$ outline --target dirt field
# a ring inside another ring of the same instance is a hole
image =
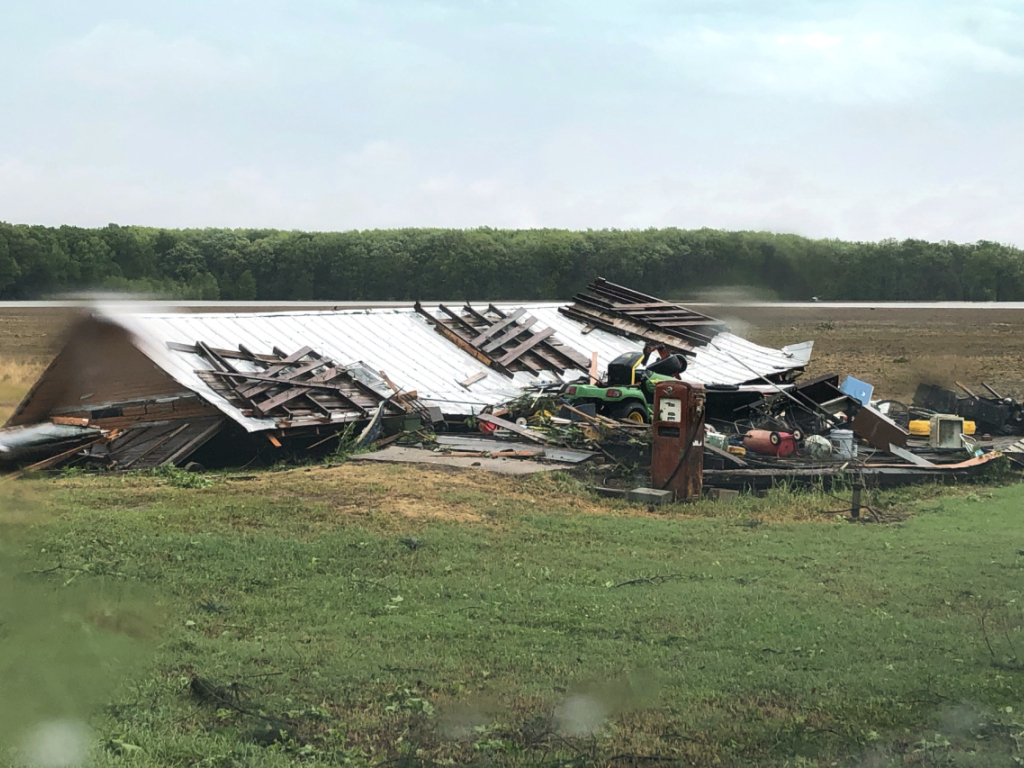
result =
[[[809,375],[834,371],[855,376],[875,385],[876,396],[909,401],[917,384],[924,382],[953,386],[957,380],[973,388],[984,380],[1002,394],[1024,397],[1024,311],[1006,311],[987,309],[817,309],[731,308],[727,316],[736,319],[736,330],[756,342],[774,347],[812,338],[816,342]]]
[[[735,307],[720,307],[710,313],[729,321],[736,332],[764,345],[777,346],[812,339],[816,342],[809,375],[832,371],[852,375],[874,384],[879,397],[909,400],[917,384],[924,381],[952,386],[956,380],[974,387],[984,380],[1002,393],[1024,397],[1024,311],[984,309],[871,309]],[[75,315],[70,309],[0,309],[0,422],[4,421],[21,396],[56,351]]]
[[[76,313],[67,309],[26,309],[22,310],[0,310],[0,425],[5,422],[21,398],[59,349],[61,345],[64,333],[73,321]]]

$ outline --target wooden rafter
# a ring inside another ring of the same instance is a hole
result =
[[[481,311],[467,303],[458,311],[443,304],[439,305],[440,316],[430,313],[417,302],[416,310],[428,320],[440,334],[486,365],[510,377],[517,371],[526,371],[537,374],[549,371],[561,374],[570,369],[587,370],[589,364],[586,357],[555,340],[553,329],[537,327],[537,319],[528,315],[526,309],[518,308],[507,314],[492,305]]]
[[[587,292],[575,295],[573,304],[559,309],[563,314],[585,324],[639,340],[664,344],[676,352],[691,353],[697,348],[708,344],[714,336],[728,328],[726,324],[683,306],[661,300],[600,278],[588,286]]]
[[[176,345],[171,348],[202,355],[211,368],[196,371],[211,387],[246,414],[260,418],[275,418],[281,427],[298,426],[303,424],[345,422],[366,419],[384,403],[387,415],[397,415],[405,412],[404,408],[394,403],[349,373],[346,369],[307,346],[293,353],[287,353],[275,347],[271,355],[257,355],[241,346],[238,351],[218,350],[198,341],[194,346]],[[229,363],[228,360],[246,362],[246,366]]]

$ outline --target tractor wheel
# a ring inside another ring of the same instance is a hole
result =
[[[648,419],[648,414],[645,406],[635,402],[631,403],[624,403],[616,406],[610,410],[610,414],[614,418],[625,421],[629,421],[640,424],[646,423]]]

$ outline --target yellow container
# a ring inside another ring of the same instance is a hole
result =
[[[930,420],[912,420],[909,424],[909,431],[911,435],[918,436],[922,436],[926,437],[930,435]],[[969,435],[974,435],[976,431],[976,422],[964,420],[964,434]]]
[[[731,454],[739,456],[746,456],[747,452],[745,448],[741,446],[733,446],[731,445],[727,447],[727,451]]]

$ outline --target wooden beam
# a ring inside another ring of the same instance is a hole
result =
[[[473,384],[487,377],[487,371],[481,371],[458,383],[462,386],[467,389]]]
[[[185,458],[193,453],[197,450],[223,428],[225,421],[224,419],[218,419],[206,429],[199,433],[196,437],[189,441],[163,462],[160,466],[171,466],[177,463],[180,459]]]
[[[528,317],[525,321],[497,337],[490,340],[482,348],[485,352],[489,352],[497,350],[504,345],[510,342],[536,324],[537,320],[532,317]]]
[[[275,366],[267,370],[266,374],[283,383],[290,382],[296,378],[326,365],[330,365],[331,361],[319,358],[312,362],[305,364],[298,368],[289,369],[289,365]],[[266,382],[249,387],[244,390],[238,389],[239,396],[250,398],[255,395],[271,389],[274,385]]]
[[[264,417],[269,416],[269,412],[276,407],[281,406],[295,399],[302,397],[312,390],[297,386],[293,386],[283,392],[264,401],[257,403],[253,403],[254,409]]]
[[[209,362],[216,368],[223,371],[235,371],[236,369],[231,365],[215,351],[202,341],[196,341],[196,347],[200,349]]]
[[[465,331],[470,335],[462,337],[471,343],[471,338],[477,334],[479,330],[467,321],[456,312],[452,310],[444,304],[439,304],[439,309],[446,314]],[[447,326],[454,331],[457,329]]]
[[[160,438],[156,442],[133,459],[122,466],[123,469],[127,469],[142,459],[149,455],[154,451],[168,442],[189,427],[191,423],[186,423]]]
[[[238,379],[267,382],[274,386],[299,387],[324,390],[339,391],[343,389],[342,385],[324,381],[306,380],[299,382],[293,382],[285,381],[263,374],[239,372],[205,371],[200,370],[196,372],[231,379]]]
[[[536,346],[554,334],[554,329],[549,328],[536,333],[530,338],[520,344],[507,353],[499,362],[505,366],[515,361],[522,355]]]
[[[511,431],[535,442],[543,444],[548,444],[549,440],[544,434],[493,415],[489,414],[479,414],[475,417],[481,421],[492,424]]]
[[[522,308],[518,308],[515,312],[496,323],[473,339],[471,341],[475,346],[479,346],[484,341],[494,336],[508,326],[514,323],[525,314],[526,310]]]
[[[113,440],[118,436],[119,432],[115,430],[110,433],[87,443],[83,444],[57,455],[49,457],[27,467],[14,474],[6,476],[6,479],[17,479],[31,472],[46,469],[59,463],[65,459],[69,458],[79,452],[98,444]]]

